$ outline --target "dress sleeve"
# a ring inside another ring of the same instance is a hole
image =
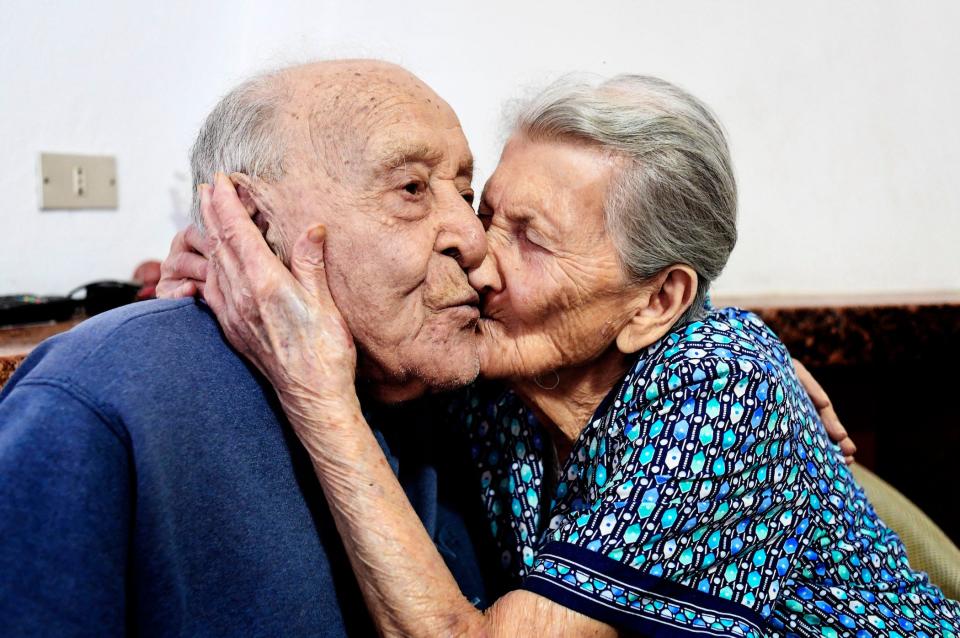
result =
[[[103,635],[120,636],[125,634],[125,583],[131,513],[129,468],[126,445],[96,412],[95,406],[59,382],[23,381],[5,393],[0,403],[0,593],[0,625],[8,636],[42,635]]]
[[[775,367],[756,359],[687,359],[654,369],[652,379],[637,379],[621,393],[597,428],[599,443],[592,445],[578,472],[587,496],[566,511],[553,511],[548,534],[523,587],[609,624],[652,636],[764,636],[763,627],[807,525],[795,508],[809,496],[796,482],[798,467],[792,466],[790,451],[791,424],[784,403],[784,392]]]

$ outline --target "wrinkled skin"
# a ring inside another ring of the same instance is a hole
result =
[[[467,211],[465,170],[454,160],[459,146],[444,126],[431,141],[447,150],[428,161],[385,162],[351,193],[342,185],[365,164],[345,168],[343,174],[301,178],[298,190],[285,185],[258,184],[241,175],[217,176],[215,189],[201,188],[201,207],[210,238],[182,235],[173,246],[190,245],[210,259],[201,288],[232,344],[257,365],[275,387],[288,419],[309,453],[371,613],[382,634],[514,636],[521,628],[540,635],[616,635],[614,628],[524,590],[508,592],[484,613],[474,609],[464,598],[417,517],[362,416],[353,388],[354,341],[369,354],[358,370],[383,385],[404,390],[469,381],[478,359],[491,375],[509,379],[563,440],[579,431],[583,417],[623,373],[626,354],[666,333],[690,302],[696,279],[689,268],[678,264],[652,282],[629,283],[623,274],[603,224],[602,200],[617,161],[589,147],[512,139],[480,205],[491,249],[485,262],[483,240],[475,241],[460,213]],[[286,266],[270,252],[251,216],[260,214],[270,237],[294,237]],[[484,293],[484,318],[477,344],[475,297],[463,289],[467,279],[461,267],[470,271],[470,282]],[[555,370],[560,386],[545,390],[536,376]],[[434,358],[405,369],[402,356],[417,357],[428,351]],[[184,291],[195,285],[170,279],[170,289]],[[301,211],[294,217],[273,216],[287,207]],[[411,395],[389,390],[380,395],[395,398]]]
[[[291,205],[302,209],[301,217],[322,216],[329,238],[324,248],[331,293],[362,352],[361,374],[376,383],[390,400],[402,399],[427,387],[450,387],[471,381],[478,373],[474,328],[477,298],[468,284],[462,268],[476,265],[485,253],[485,239],[471,208],[472,156],[455,114],[448,105],[415,77],[390,66],[382,72],[348,67],[324,83],[321,110],[353,109],[364,139],[354,139],[355,132],[321,135],[323,142],[317,142],[317,129],[304,123],[319,109],[316,104],[303,109],[290,134],[313,134],[316,143],[302,148],[306,156],[286,162],[293,168],[283,181],[285,198],[274,207],[285,221]],[[304,103],[309,104],[315,91],[313,77],[300,85]],[[298,237],[303,231],[303,225],[283,231],[286,237]],[[307,167],[343,167],[328,174]],[[342,83],[343,93],[329,87]],[[317,147],[323,162],[316,162]]]
[[[519,132],[508,140],[496,170],[484,188],[478,211],[487,233],[488,256],[470,275],[470,284],[481,292],[482,306],[480,353],[481,372],[484,377],[509,379],[520,394],[560,430],[555,438],[561,456],[604,394],[625,373],[631,348],[619,348],[615,341],[644,305],[640,313],[663,312],[650,297],[657,282],[631,283],[623,271],[605,224],[603,204],[618,164],[617,158],[590,145],[531,139]],[[856,448],[837,417],[825,392],[801,364],[795,362],[799,377],[813,401],[832,439],[838,442],[849,463]],[[642,345],[660,338],[672,324],[674,315],[667,314],[668,321],[641,326]]]
[[[486,185],[478,210],[487,232],[488,255],[481,266],[470,273],[470,282],[482,295],[481,345],[481,370],[485,377],[523,378],[589,362],[604,353],[611,345],[614,337],[629,320],[638,289],[627,282],[603,222],[603,201],[616,167],[615,159],[591,147],[555,142],[535,142],[516,134],[506,145],[498,167]]]
[[[590,147],[530,140],[516,135],[506,146],[498,168],[486,186],[478,211],[488,234],[489,256],[470,273],[470,283],[483,293],[483,317],[480,322],[479,357],[483,375],[511,379],[523,396],[538,395],[549,402],[563,392],[544,393],[536,377],[566,367],[565,377],[582,382],[573,386],[599,387],[598,392],[621,376],[625,360],[611,342],[629,317],[628,307],[647,288],[626,282],[604,227],[601,203],[617,160]],[[192,225],[174,237],[158,289],[159,296],[174,297],[202,293],[207,277],[209,242]],[[275,340],[290,344],[316,342],[310,335],[286,334],[310,329],[300,321],[284,327],[276,300],[267,297],[291,285],[292,277],[280,269],[265,286],[264,266],[244,267],[245,259],[238,259],[232,267],[250,277],[247,287],[257,287],[262,294],[247,295],[230,324],[243,325],[239,313],[246,308],[250,325],[269,324],[269,314],[276,311]],[[813,401],[831,438],[839,443],[848,463],[857,449],[840,422],[826,393],[799,362],[795,362],[798,376]],[[343,305],[359,315],[354,322],[368,333],[377,330],[373,316],[396,318],[398,327],[423,325],[422,320],[406,324],[389,309],[363,315],[361,299],[352,299]],[[251,256],[268,254],[262,241],[252,234],[244,237]],[[447,274],[454,287],[459,277],[441,263],[436,272]],[[349,268],[339,268],[342,287],[349,291]],[[294,375],[298,367],[277,365],[277,374]],[[369,277],[377,281],[378,260],[372,260]],[[395,361],[394,369],[404,376],[411,367]],[[389,345],[389,338],[373,336],[369,343]],[[593,397],[582,398],[582,412],[589,412]],[[438,359],[457,368],[444,349]],[[577,400],[577,387],[565,388],[571,400]],[[452,323],[455,337],[464,336],[457,322]],[[413,382],[411,395],[427,386]],[[296,359],[295,348],[288,348],[288,360]],[[462,378],[469,378],[473,371],[466,366]],[[309,265],[299,272],[309,280]],[[456,192],[470,193],[461,182]],[[583,380],[583,375],[592,371],[597,377]],[[252,345],[241,348],[250,355],[255,349]],[[226,280],[237,275],[228,269]],[[445,342],[441,337],[426,344]]]
[[[360,374],[380,400],[394,401],[418,395],[426,389],[460,386],[475,379],[479,368],[476,346],[477,295],[469,285],[464,270],[478,265],[486,251],[483,230],[472,209],[472,156],[457,118],[449,106],[417,78],[394,65],[369,61],[326,62],[294,69],[283,75],[281,90],[286,99],[277,120],[286,141],[283,178],[272,183],[234,174],[238,195],[275,250],[290,265],[294,240],[321,223],[328,232],[324,248],[330,292],[358,348]],[[175,238],[159,290],[160,296],[190,294],[203,285],[189,281],[206,279],[206,267],[196,255],[188,256],[178,249],[204,243],[194,229]],[[253,306],[260,292],[276,303],[289,280],[275,270],[262,271],[237,286],[238,299]],[[292,307],[288,312],[276,311],[277,326],[269,343],[313,344],[309,335],[282,335],[281,325],[299,325],[304,310]],[[266,324],[272,316],[272,304],[264,303],[257,309],[234,315]],[[236,227],[227,225],[220,243],[237,234]],[[245,261],[229,262],[240,271],[253,267]]]

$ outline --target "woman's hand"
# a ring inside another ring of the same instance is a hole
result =
[[[196,226],[192,224],[185,229],[178,232],[171,243],[170,252],[161,265],[161,278],[156,287],[156,297],[171,299],[201,295],[206,279],[208,261],[206,257],[212,247],[210,243]]]
[[[238,195],[230,178],[218,173],[213,187],[200,185],[201,210],[207,234],[207,240],[197,242],[188,230],[176,248],[184,245],[198,247],[209,261],[203,274],[195,260],[182,258],[176,265],[186,269],[188,260],[192,265],[188,275],[205,274],[205,281],[199,288],[221,325],[230,343],[269,379],[288,413],[306,411],[313,415],[339,415],[359,409],[355,391],[356,352],[351,335],[331,296],[327,283],[323,253],[325,230],[321,224],[310,228],[294,244],[289,271],[271,251]],[[297,430],[308,451],[316,441],[306,432]],[[192,276],[177,289],[184,292],[197,283]],[[320,426],[313,417],[308,423]]]
[[[839,445],[847,464],[853,463],[856,446],[841,423],[827,394],[806,368],[794,358],[793,363],[798,377],[818,412],[821,420],[831,440]]]

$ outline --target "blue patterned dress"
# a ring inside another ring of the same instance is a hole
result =
[[[704,320],[682,326],[640,354],[620,386],[614,388],[578,437],[569,458],[559,468],[552,460],[552,447],[536,420],[514,394],[494,385],[476,385],[450,405],[451,417],[465,424],[492,533],[501,551],[502,564],[518,586],[623,629],[651,636],[958,636],[960,606],[908,565],[902,542],[879,519],[845,465],[837,447],[828,440],[816,412],[795,375],[786,348],[756,316],[738,309],[711,310]]]

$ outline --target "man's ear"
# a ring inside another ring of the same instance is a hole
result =
[[[254,217],[258,211],[258,206],[254,194],[253,180],[248,176],[242,173],[235,172],[230,175],[231,180],[234,184],[239,198],[250,216]]]
[[[253,221],[257,226],[273,252],[283,259],[284,255],[282,237],[279,224],[273,223],[273,212],[268,184],[264,181],[239,172],[230,173],[230,178],[236,189],[238,197]]]
[[[635,353],[662,338],[691,305],[697,294],[698,278],[696,272],[687,265],[675,264],[662,271],[645,286],[635,312],[628,323],[621,330],[616,339],[617,348],[625,354]]]
[[[230,178],[236,189],[238,197],[244,206],[251,218],[257,216],[258,212],[262,215],[263,211],[258,200],[265,200],[262,191],[262,183],[243,173],[238,172],[230,173]]]

